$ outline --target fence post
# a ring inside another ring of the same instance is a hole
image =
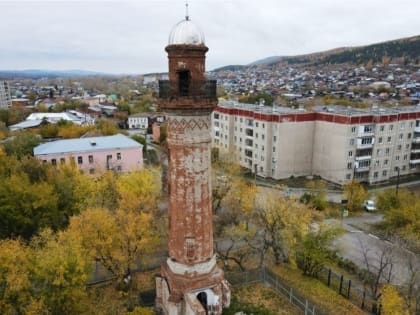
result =
[[[328,277],[327,284],[329,288],[331,281],[331,270],[329,267],[328,273]]]
[[[350,295],[351,285],[351,281],[349,278],[348,283],[347,298],[350,299]]]
[[[363,290],[363,294],[361,308],[363,311],[365,304],[366,292],[364,291]]]
[[[343,281],[343,275],[341,275],[340,280],[339,293],[341,296]]]
[[[293,293],[293,290],[290,286],[289,299],[292,304]]]

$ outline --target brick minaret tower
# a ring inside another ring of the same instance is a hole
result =
[[[168,178],[169,208],[169,239],[168,244],[169,256],[162,266],[160,276],[156,278],[157,306],[166,314],[174,315],[181,314],[222,314],[222,308],[230,304],[230,289],[222,270],[217,266],[213,246],[212,200],[211,191],[211,157],[210,114],[217,104],[216,81],[210,81],[205,79],[205,55],[208,50],[204,43],[204,36],[197,26],[191,22],[187,14],[186,19],[177,24],[170,33],[169,43],[166,49],[169,61],[169,81],[159,81],[159,103],[161,110],[168,114],[168,126],[169,170]]]

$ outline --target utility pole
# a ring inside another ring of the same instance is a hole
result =
[[[397,170],[397,176],[396,191],[396,196],[398,196],[399,187],[400,173],[400,168],[398,165]]]

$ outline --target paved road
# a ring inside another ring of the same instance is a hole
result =
[[[420,256],[402,248],[397,244],[394,244],[386,240],[383,240],[368,232],[369,224],[382,221],[382,215],[378,214],[365,213],[359,217],[346,218],[342,224],[346,232],[333,243],[340,251],[341,256],[352,261],[361,268],[366,268],[366,263],[364,253],[365,252],[370,264],[375,268],[379,268],[381,256],[392,257],[393,264],[392,271],[391,283],[398,285],[404,285],[407,281],[410,274],[408,270],[408,262],[412,260],[417,268],[420,268]],[[336,223],[341,224],[338,220]]]

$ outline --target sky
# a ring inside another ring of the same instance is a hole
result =
[[[167,56],[164,50],[172,27],[185,17],[185,0],[84,0],[10,1],[0,0],[0,69],[41,69],[60,70],[79,69],[118,74],[138,74],[167,71]],[[211,70],[217,67],[234,64],[247,64],[266,57],[305,54],[339,47],[364,45],[398,38],[420,35],[420,0],[220,0],[189,0],[189,13],[191,20],[201,28],[204,33],[209,51],[207,55],[207,69]]]

